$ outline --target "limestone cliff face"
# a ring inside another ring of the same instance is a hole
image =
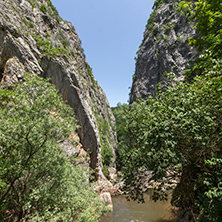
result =
[[[188,11],[187,11],[179,5],[180,0],[165,0],[163,1],[155,1],[154,10],[149,19],[147,24],[142,43],[138,52],[138,56],[136,60],[136,68],[133,80],[131,91],[130,103],[136,100],[137,97],[146,99],[150,96],[155,96],[157,89],[157,84],[161,82],[162,87],[166,86],[167,80],[164,73],[175,72],[178,81],[182,80],[184,70],[189,67],[189,61],[196,57],[197,53],[195,49],[191,48],[188,44],[189,38],[195,36],[196,32],[194,28],[194,24]]]
[[[96,170],[98,178],[103,178],[102,169],[102,158],[101,154],[108,150],[113,153],[112,164],[114,160],[116,146],[115,121],[105,94],[94,77],[92,71],[85,59],[80,40],[72,24],[62,20],[49,0],[40,0],[36,1],[30,0],[0,0],[0,71],[0,76],[3,83],[7,86],[18,81],[23,77],[24,71],[39,75],[43,77],[49,77],[63,97],[73,109],[80,126],[79,131],[80,140],[85,150],[90,153],[91,167]]]

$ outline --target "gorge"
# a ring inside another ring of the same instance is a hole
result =
[[[179,0],[156,0],[144,31],[142,42],[137,53],[135,70],[130,95],[129,104],[119,104],[111,109],[106,95],[93,75],[92,69],[86,60],[80,39],[73,25],[61,18],[50,0],[1,0],[0,9],[0,186],[0,220],[9,222],[26,221],[96,221],[112,207],[110,194],[124,194],[129,199],[144,202],[144,193],[154,187],[153,199],[164,201],[168,198],[168,190],[172,190],[171,204],[177,208],[179,221],[222,221],[221,215],[222,141],[221,133],[222,125],[222,83],[221,79],[222,71],[222,3],[217,0],[200,0],[188,2]]]
[[[78,133],[84,149],[90,153],[90,164],[93,169],[97,169],[98,178],[104,179],[102,171],[102,153],[109,153],[109,157],[110,167],[115,167],[115,151],[117,146],[116,141],[115,124],[115,120],[113,116],[106,97],[103,91],[94,77],[91,69],[85,58],[81,45],[80,40],[72,24],[63,20],[59,17],[58,13],[50,1],[15,1],[5,1],[0,7],[1,19],[0,23],[1,27],[1,38],[0,42],[1,62],[0,66],[3,79],[5,85],[15,84],[22,76],[21,72],[28,72],[39,75],[45,78],[50,78],[52,83],[56,85],[56,89],[62,94],[64,100],[72,107],[79,124],[81,126]],[[12,68],[17,66],[17,70]]]

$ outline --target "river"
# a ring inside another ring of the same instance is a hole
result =
[[[144,204],[140,203],[140,204],[134,201],[128,201],[122,196],[112,197],[113,202],[113,206],[114,208],[112,213],[108,213],[106,216],[101,218],[100,222],[177,222],[176,217],[175,210],[171,207],[170,202],[171,201],[166,201],[160,202],[162,201],[155,202],[151,200],[150,195],[151,197],[151,192],[150,192],[144,195],[145,202]]]

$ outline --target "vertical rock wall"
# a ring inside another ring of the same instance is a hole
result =
[[[180,0],[168,1],[170,0],[165,0],[163,1],[156,1],[156,5],[154,5],[154,10],[149,19],[144,34],[142,43],[137,53],[138,54],[135,73],[133,77],[133,82],[131,92],[130,103],[135,102],[137,97],[147,99],[150,95],[154,97],[158,89],[157,88],[157,84],[161,82],[162,87],[166,86],[167,80],[164,73],[175,72],[178,81],[182,80],[184,70],[189,67],[189,61],[196,57],[197,51],[188,45],[189,37],[192,37],[196,35],[196,31],[195,31],[191,16],[188,11],[185,11],[179,4]]]
[[[79,131],[80,140],[85,150],[90,154],[91,166],[97,173],[97,178],[104,178],[102,171],[102,158],[101,153],[109,150],[113,154],[110,165],[114,165],[115,155],[115,151],[117,144],[115,129],[115,120],[105,94],[94,77],[92,71],[85,59],[80,40],[72,24],[61,19],[50,0],[40,0],[36,1],[28,0],[2,0],[0,7],[0,75],[2,80],[7,80],[7,84],[13,83],[19,80],[18,72],[15,69],[13,74],[8,73],[6,67],[14,65],[18,63],[22,67],[21,72],[25,71],[45,77],[51,78],[51,82],[56,85],[57,89],[67,103],[72,107],[80,126]],[[9,63],[10,59],[15,62]],[[11,78],[14,74],[14,80]]]

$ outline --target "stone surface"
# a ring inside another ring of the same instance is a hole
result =
[[[164,2],[157,8],[151,28],[147,28],[144,33],[143,40],[138,53],[135,73],[133,77],[133,82],[131,92],[130,103],[135,102],[137,97],[147,99],[150,95],[154,97],[158,89],[157,84],[161,82],[161,87],[165,87],[167,83],[167,79],[164,74],[170,72],[174,72],[176,75],[176,81],[180,81],[184,78],[183,73],[185,69],[189,67],[189,61],[197,56],[197,51],[188,45],[189,37],[192,37],[196,35],[193,22],[188,20],[186,15],[182,12],[178,10],[178,6],[179,0],[167,1],[169,0],[164,0]]]
[[[113,210],[113,205],[111,195],[109,192],[105,192],[105,193],[100,194],[100,197],[103,203],[107,205],[110,209],[112,212]]]
[[[109,167],[108,170],[108,178],[111,182],[115,182],[115,181],[117,177],[116,168],[112,167]]]
[[[117,143],[115,129],[115,120],[105,94],[94,77],[91,69],[86,60],[81,46],[81,42],[73,26],[70,22],[63,21],[58,15],[55,9],[50,3],[50,1],[42,0],[35,1],[29,0],[4,0],[4,4],[0,3],[0,76],[5,85],[9,85],[18,81],[21,76],[22,79],[22,70],[45,77],[49,77],[65,101],[72,107],[76,117],[80,126],[78,130],[79,137],[85,151],[90,154],[90,166],[97,171],[97,179],[105,179],[102,172],[102,167],[101,149],[107,148],[112,149],[113,157],[110,166],[114,166],[115,154]],[[102,130],[105,123],[106,131]],[[46,6],[46,11],[42,6]]]
[[[4,71],[2,75],[2,83],[3,83],[2,87],[6,87],[10,88],[11,85],[15,84],[24,77],[24,67],[19,61],[17,57],[13,57],[13,58],[8,59],[6,63],[5,64],[3,71],[4,69]]]

